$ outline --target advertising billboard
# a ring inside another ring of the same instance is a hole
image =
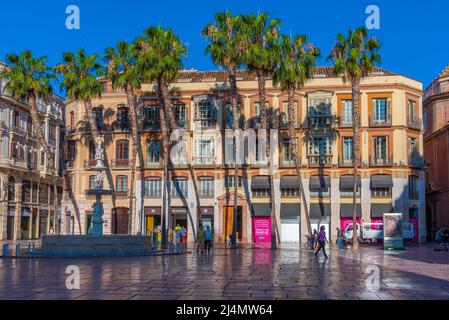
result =
[[[384,221],[384,250],[391,250],[398,249],[400,250],[404,249],[403,228],[403,213],[384,213],[383,217]]]

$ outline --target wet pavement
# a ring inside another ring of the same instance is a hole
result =
[[[385,252],[378,247],[363,247],[358,252],[330,249],[328,261],[323,256],[315,257],[313,253],[293,246],[285,246],[278,250],[241,248],[237,250],[214,248],[210,256],[198,255],[194,252],[185,255],[116,258],[70,258],[0,259],[0,299],[143,299],[147,300],[166,299],[315,299],[375,299],[449,299],[449,252],[434,252],[431,245],[417,247],[409,247],[404,251]],[[70,265],[78,266],[80,273],[80,289],[68,290],[66,286],[66,268]]]

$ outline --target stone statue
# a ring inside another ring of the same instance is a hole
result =
[[[104,149],[102,143],[103,142],[99,139],[96,139],[96,146],[95,155],[95,159],[97,162],[97,167],[103,167],[104,153]]]
[[[95,189],[103,189],[104,177],[104,171],[98,171],[96,172],[95,181]]]
[[[96,201],[93,205],[92,228],[91,234],[94,236],[102,236],[103,234],[103,220],[102,218],[104,211],[103,205],[100,198],[98,196]]]

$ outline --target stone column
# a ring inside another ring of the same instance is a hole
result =
[[[331,181],[331,205],[330,230],[328,230],[329,237],[328,241],[332,244],[331,239],[337,239],[337,232],[336,227],[340,228],[340,181],[339,177],[333,178],[332,176]]]
[[[21,200],[22,186],[21,181],[22,180],[17,177],[15,177],[16,181],[15,186],[15,199],[16,203],[15,208],[15,218],[14,225],[15,231],[14,236],[14,240],[21,240],[21,215],[22,207]]]
[[[361,192],[360,196],[361,202],[362,218],[365,222],[369,222],[371,219],[371,198],[370,181],[370,177],[366,178],[362,176],[361,179]]]

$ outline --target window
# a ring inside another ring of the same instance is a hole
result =
[[[31,182],[29,181],[24,180],[22,183],[22,202],[26,202],[27,203],[31,202]]]
[[[330,142],[330,138],[328,137],[318,137],[314,136],[316,137],[310,137],[309,140],[309,155],[332,155],[332,146]]]
[[[75,161],[76,153],[76,141],[74,140],[67,140],[66,143],[67,143],[66,148],[65,160],[68,161]]]
[[[117,160],[128,160],[129,158],[129,142],[126,140],[119,140],[121,141],[117,141],[116,150],[116,156]]]
[[[409,198],[412,199],[419,199],[418,184],[418,179],[420,179],[416,176],[409,176]]]
[[[372,187],[371,190],[371,197],[374,198],[390,198],[391,196],[391,188],[387,187]]]
[[[346,188],[340,189],[340,197],[343,198],[352,198],[353,196],[353,189],[352,187],[350,188]],[[360,187],[357,188],[356,196],[359,197],[360,197]]]
[[[419,154],[418,141],[418,140],[419,139],[410,137],[409,140],[409,155],[412,156],[417,155]]]
[[[103,128],[103,112],[102,108],[98,107],[97,107],[93,109],[94,117],[95,120],[97,125],[98,130],[101,131]]]
[[[14,177],[10,177],[8,181],[8,201],[15,201],[15,179]]]
[[[287,127],[289,122],[288,106],[288,102],[284,102],[282,103],[282,107],[283,113],[282,111],[281,121],[282,127]],[[293,106],[294,110],[294,117],[293,121],[295,128],[298,124],[298,103],[296,102],[295,101]]]
[[[179,105],[174,105],[173,108],[174,115],[177,126],[183,128],[188,128],[188,108],[183,104],[177,104]]]
[[[157,106],[147,106],[145,107],[144,108],[144,121],[143,126],[145,130],[151,129],[156,130],[160,128],[159,113],[159,107]]]
[[[254,103],[254,108],[253,127],[256,129],[261,128],[261,106],[259,102],[255,102],[257,103]],[[265,108],[266,112],[266,122],[268,123],[268,116],[269,107],[267,103]],[[269,127],[268,125],[267,128]]]
[[[378,162],[382,161],[383,162],[387,161],[388,157],[388,137],[386,136],[376,136],[378,137],[374,137],[374,159]]]
[[[117,128],[123,130],[128,130],[129,128],[129,123],[128,108],[126,107],[118,107],[117,112]]]
[[[319,96],[315,96],[317,97],[309,98],[308,103],[308,116],[315,117],[323,116],[327,116],[331,115],[331,106],[332,106],[330,97]]]
[[[284,138],[282,142],[282,162],[284,165],[287,164],[294,164],[294,157],[292,153],[291,154],[290,146],[291,142],[289,138]]]
[[[56,128],[55,126],[50,124],[49,127],[49,140],[50,144],[54,145],[56,142]]]
[[[353,104],[352,100],[346,99],[345,99],[341,101],[342,124],[344,126],[352,126],[353,122]]]
[[[96,149],[95,146],[95,142],[91,140],[90,142],[89,140],[89,160],[94,160],[95,158],[95,152],[96,154],[95,149]]]
[[[234,188],[234,186],[235,176],[231,175],[233,176],[226,176],[225,179],[225,187],[226,189],[230,189]],[[243,184],[243,177],[239,176],[238,179],[238,188],[242,188]]]
[[[24,161],[24,150],[22,146],[19,142],[13,141],[11,144],[11,155],[14,160]]]
[[[33,182],[32,185],[32,203],[37,203],[38,201],[38,184],[37,182]]]
[[[176,197],[180,197],[187,198],[188,196],[188,182],[187,178],[181,177],[175,177],[172,179],[171,188],[171,196]]]
[[[53,205],[55,201],[55,196],[54,187],[52,186],[51,185],[49,189],[50,191],[50,204]]]
[[[214,140],[213,138],[204,138],[200,139],[195,139],[195,150],[194,148],[195,163],[200,164],[213,164],[214,162],[214,155],[215,157],[214,149],[215,145]]]
[[[147,164],[153,164],[160,163],[161,147],[161,142],[157,140],[151,140],[147,142]]]
[[[253,188],[252,191],[252,196],[255,197],[270,197],[270,189],[266,188]]]
[[[234,119],[232,110],[232,106],[229,104],[227,104],[226,107],[224,125],[222,126],[226,129],[232,129],[233,127]]]
[[[300,197],[299,188],[281,188],[281,197]]]
[[[162,180],[159,178],[150,178],[145,180],[145,196],[148,197],[161,197],[162,193]]]
[[[343,163],[346,164],[352,164],[353,162],[353,137],[343,137]]]
[[[417,113],[416,102],[412,100],[408,100],[408,114],[409,122],[415,121],[415,120],[417,117]]]
[[[39,203],[42,204],[48,204],[48,194],[49,186],[46,184],[40,184],[39,187]]]
[[[116,181],[116,189],[117,193],[126,193],[128,189],[127,188],[127,176],[117,176]]]
[[[200,179],[199,177],[200,196],[203,197],[213,197],[214,195],[214,178],[212,177],[201,177]]]
[[[70,129],[73,130],[74,130],[75,124],[74,115],[74,111],[70,111],[69,121]]]
[[[198,99],[194,101],[195,112],[194,113],[194,120],[199,122],[201,126],[206,127],[212,127],[215,125],[216,117],[216,108],[214,100],[211,98],[201,98],[203,99]]]
[[[95,189],[95,176],[93,175],[91,176],[89,176],[89,178],[88,189],[91,190]]]
[[[380,123],[384,123],[389,121],[390,113],[390,100],[386,98],[381,98],[379,99],[373,99],[372,102],[372,115],[374,122]]]
[[[14,111],[13,114],[13,125],[16,127],[21,127],[20,122],[20,115],[18,111]]]

